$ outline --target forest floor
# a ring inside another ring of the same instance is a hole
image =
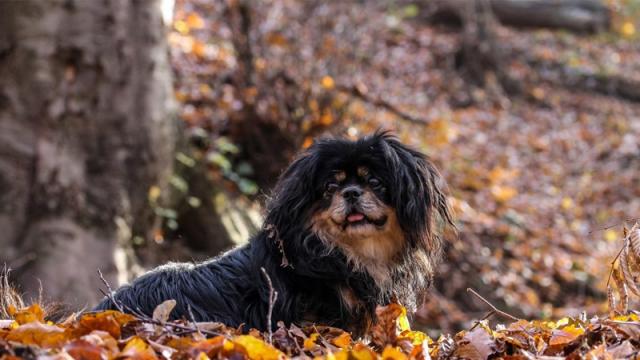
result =
[[[431,155],[448,182],[458,227],[457,234],[447,233],[447,247],[436,286],[415,319],[413,332],[401,307],[394,305],[379,309],[379,323],[366,340],[352,339],[342,330],[325,327],[300,328],[279,326],[273,334],[251,331],[247,336],[218,324],[167,323],[167,303],[151,318],[138,318],[113,312],[86,315],[59,323],[46,322],[38,306],[11,310],[11,319],[0,320],[0,356],[75,355],[79,357],[192,358],[226,357],[260,359],[324,356],[329,359],[404,359],[501,357],[515,359],[579,357],[612,358],[638,356],[640,321],[636,312],[621,315],[626,304],[610,307],[607,294],[612,262],[624,245],[627,249],[621,259],[633,264],[617,264],[613,282],[633,293],[640,257],[623,228],[630,228],[640,217],[640,100],[621,86],[624,81],[640,83],[640,41],[615,34],[579,35],[558,31],[497,28],[501,69],[518,88],[509,91],[489,72],[482,87],[467,80],[456,59],[461,42],[460,28],[426,24],[416,6],[382,6],[372,2],[316,4],[294,1],[259,2],[244,21],[250,51],[240,52],[235,15],[207,0],[179,0],[169,41],[176,78],[176,94],[187,133],[207,137],[216,145],[202,148],[213,176],[227,189],[257,202],[258,170],[234,155],[238,148],[225,140],[230,126],[251,108],[254,123],[267,122],[286,132],[296,149],[307,147],[315,136],[329,133],[356,137],[381,127],[393,129],[403,141]],[[466,289],[475,289],[485,301]]]

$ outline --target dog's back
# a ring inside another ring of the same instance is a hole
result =
[[[252,318],[247,316],[258,297],[258,290],[256,286],[251,258],[251,249],[248,245],[236,249],[220,257],[196,264],[190,263],[169,263],[148,272],[131,283],[120,288],[110,296],[105,298],[94,310],[118,309],[133,313],[151,314],[158,305],[167,300],[176,300],[176,306],[171,314],[171,319],[183,318],[191,320],[192,315],[196,321],[218,321],[230,326],[237,326]],[[262,324],[246,324],[253,327],[262,327]]]

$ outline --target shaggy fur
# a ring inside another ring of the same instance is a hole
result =
[[[267,207],[267,214],[263,229],[247,244],[203,263],[171,263],[157,268],[115,291],[113,297],[127,309],[136,309],[150,315],[156,306],[167,299],[175,299],[178,303],[172,314],[174,318],[189,318],[190,310],[198,321],[218,321],[234,327],[241,324],[263,330],[267,327],[269,289],[260,268],[265,268],[279,294],[273,310],[273,322],[282,321],[286,324],[310,321],[346,328],[356,333],[363,333],[373,321],[376,305],[388,304],[395,297],[412,312],[421,303],[425,290],[431,283],[436,262],[440,254],[440,240],[433,226],[438,215],[445,223],[452,224],[443,189],[445,185],[432,163],[421,153],[405,146],[385,131],[358,140],[324,139],[318,141],[298,157],[281,176]],[[95,309],[114,309],[115,305],[107,297]]]

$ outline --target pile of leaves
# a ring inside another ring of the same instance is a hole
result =
[[[471,329],[460,332],[453,336],[443,335],[435,341],[424,333],[410,330],[404,308],[396,304],[378,308],[378,321],[365,339],[353,339],[351,335],[343,330],[325,326],[285,327],[281,322],[273,333],[262,333],[256,330],[245,332],[240,328],[231,328],[219,323],[192,323],[184,321],[166,321],[174,302],[170,300],[158,306],[152,318],[141,318],[115,311],[108,311],[78,315],[58,323],[45,321],[43,309],[36,304],[20,309],[9,309],[12,319],[0,320],[0,359],[30,358],[65,359],[205,359],[214,358],[247,359],[323,358],[335,360],[362,359],[443,359],[447,358],[482,359],[501,357],[512,359],[532,359],[540,356],[608,359],[629,357],[640,352],[640,318],[637,313],[614,315],[604,318],[581,319],[565,318],[555,321],[518,321],[506,326],[488,327],[485,321],[478,322]]]
[[[356,339],[347,331],[329,326],[310,324],[301,327],[278,322],[275,331],[245,330],[242,325],[236,328],[213,322],[168,321],[176,304],[175,300],[168,300],[159,305],[151,316],[126,314],[118,311],[108,311],[76,314],[56,323],[45,320],[45,312],[38,303],[18,308],[13,304],[5,305],[2,310],[11,318],[0,321],[0,359],[35,358],[68,359],[117,359],[122,358],[145,359],[249,359],[262,360],[295,358],[341,360],[353,359],[362,360],[385,359],[393,360],[460,359],[478,359],[501,358],[515,359],[556,358],[586,358],[611,359],[635,357],[640,351],[640,312],[628,311],[629,293],[640,296],[638,276],[640,272],[640,226],[637,222],[631,229],[626,230],[623,246],[611,269],[611,277],[615,280],[609,284],[609,314],[604,317],[595,316],[588,320],[585,312],[578,318],[566,317],[553,321],[519,319],[497,308],[473,290],[469,290],[492,309],[480,320],[475,322],[470,329],[461,331],[454,335],[442,334],[435,340],[424,332],[411,330],[406,309],[396,302],[376,308],[377,319],[364,337]],[[495,314],[512,320],[511,324],[490,326],[487,320]]]

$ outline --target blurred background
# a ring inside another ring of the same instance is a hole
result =
[[[74,0],[1,0],[0,7],[0,261],[12,269],[11,280],[28,296],[64,302],[73,306],[91,306],[101,297],[97,268],[114,287],[156,265],[171,260],[202,260],[246,241],[261,226],[262,206],[279,174],[297,151],[310,145],[314,137],[330,134],[355,138],[379,128],[393,129],[402,140],[431,155],[450,185],[452,205],[457,215],[458,235],[449,234],[438,282],[414,322],[422,330],[451,332],[463,328],[486,313],[488,307],[466,291],[469,286],[503,310],[518,316],[534,318],[606,312],[606,284],[611,262],[622,245],[622,228],[640,214],[640,0],[433,0],[418,1],[186,0],[104,1]]]

